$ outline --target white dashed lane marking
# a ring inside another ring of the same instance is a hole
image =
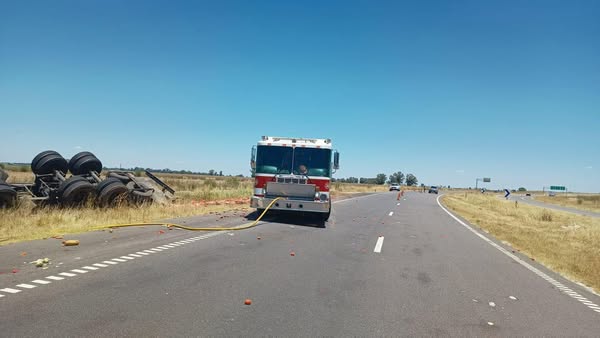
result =
[[[22,289],[32,289],[42,285],[52,284],[52,281],[60,281],[65,280],[65,277],[74,277],[80,274],[84,274],[91,271],[95,271],[104,268],[126,262],[166,250],[205,239],[216,236],[225,232],[213,232],[206,235],[198,236],[160,246],[115,258],[86,266],[84,266],[79,269],[74,269],[69,272],[64,272],[58,273],[58,276],[51,275],[41,279],[34,280],[31,282],[37,285],[23,283],[15,286],[21,289],[8,288],[0,289],[0,298],[5,297],[5,294],[15,294],[23,291]]]
[[[384,236],[380,236],[378,239],[375,247],[374,250],[375,253],[381,253],[382,248],[384,239]]]
[[[41,284],[44,285],[52,283],[50,281],[42,280],[33,280],[32,282],[37,284]],[[48,276],[47,278],[49,278]]]
[[[31,289],[36,287],[38,286],[27,284],[18,284],[17,287],[28,289]]]
[[[68,277],[72,277],[76,276],[76,274],[65,272],[61,273],[59,273],[59,275]]]
[[[45,278],[48,279],[56,281],[62,280],[65,278],[61,277],[53,276],[49,276]]]
[[[572,298],[584,303],[587,307],[596,312],[600,312],[600,310],[596,309],[591,305],[586,304],[585,301],[595,304],[563,284],[536,268],[518,257],[475,230],[467,224],[462,221],[457,217],[442,206],[439,200],[441,195],[437,197],[437,204],[449,215],[455,220],[477,236],[521,265],[532,272],[548,282],[555,287]]]
[[[394,212],[390,212],[389,215],[390,216],[392,216]]]
[[[15,289],[9,288],[3,288],[5,289],[0,289],[0,292],[10,293],[13,294],[21,292],[22,290]]]

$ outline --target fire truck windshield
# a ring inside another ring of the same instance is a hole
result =
[[[256,173],[273,174],[303,174],[298,170],[301,165],[307,167],[307,176],[315,176],[330,177],[331,153],[330,149],[290,147],[274,146],[257,146]]]

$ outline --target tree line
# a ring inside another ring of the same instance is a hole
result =
[[[418,184],[418,180],[415,175],[410,173],[406,175],[400,171],[398,171],[388,176],[383,173],[378,174],[373,178],[365,178],[363,177],[359,178],[355,177],[341,178],[333,178],[332,181],[337,182],[347,183],[366,184],[375,184],[382,185],[387,183],[391,184],[392,183],[405,184],[408,186],[415,186]]]

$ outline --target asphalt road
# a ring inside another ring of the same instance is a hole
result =
[[[461,224],[442,209],[433,194],[409,193],[399,202],[395,193],[381,193],[335,203],[332,217],[325,228],[293,217],[271,217],[257,227],[239,232],[198,233],[175,230],[160,232],[160,228],[126,229],[82,235],[80,247],[60,248],[58,240],[47,240],[0,247],[1,266],[0,285],[0,333],[3,337],[50,336],[404,336],[598,336],[600,332],[600,298],[493,241],[485,240],[484,235]],[[245,220],[238,214],[188,219],[187,224],[242,224]],[[39,257],[51,257],[53,264],[46,270],[21,262]],[[10,264],[22,269],[16,273],[5,272]],[[252,299],[252,305],[244,305],[245,299]]]
[[[577,214],[582,215],[593,217],[600,217],[600,213],[572,208],[562,206],[549,203],[545,203],[534,199],[530,197],[526,196],[511,195],[508,197],[512,200],[514,200],[535,206],[550,209],[561,211],[565,211]]]

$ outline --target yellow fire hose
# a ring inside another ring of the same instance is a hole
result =
[[[178,224],[170,223],[141,223],[119,224],[114,224],[101,226],[93,229],[94,230],[100,230],[108,228],[117,228],[139,226],[161,225],[162,226],[178,228],[186,230],[195,231],[225,231],[242,230],[250,228],[256,226],[258,223],[275,202],[281,199],[281,197],[276,198],[270,203],[256,220],[250,223],[241,226],[235,227],[208,227],[202,228],[190,227]]]

